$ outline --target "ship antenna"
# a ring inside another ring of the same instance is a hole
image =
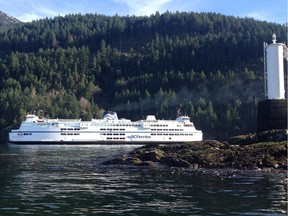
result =
[[[176,113],[177,118],[181,116],[181,112],[180,108],[177,108]]]

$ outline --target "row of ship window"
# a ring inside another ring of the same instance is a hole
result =
[[[193,127],[193,125],[191,124],[184,124],[184,127]]]
[[[168,133],[170,134],[162,133],[151,133],[151,136],[191,136],[194,134],[187,134],[189,133],[185,134],[178,134]],[[123,133],[102,133],[99,135],[110,136],[125,136],[125,134]]]
[[[61,135],[80,135],[80,133],[61,133]],[[26,135],[32,135],[32,133],[18,133],[17,135],[19,136]]]
[[[114,129],[110,128],[100,128],[100,130],[108,130],[109,131],[114,130],[125,131],[125,128],[112,128]]]
[[[169,131],[167,130],[172,131],[183,131],[183,129],[164,129],[160,128],[154,129],[156,128],[151,128],[152,131]],[[101,131],[105,130],[109,131],[114,130],[125,131],[125,128],[100,128]],[[80,130],[80,128],[61,128],[61,131],[70,130],[68,131],[73,130]],[[191,125],[185,125],[183,126],[192,127],[192,125]]]
[[[80,130],[80,128],[61,128],[61,131],[66,130]]]
[[[48,127],[53,126],[58,126],[58,123],[39,123],[36,125],[43,127],[45,127],[50,126]],[[21,125],[26,126],[32,126],[35,124],[31,123],[24,123]]]
[[[92,122],[91,126],[96,126],[96,127],[100,126],[113,127],[133,127],[131,126],[136,127],[141,127],[141,125],[139,124],[93,124]]]
[[[80,133],[61,133],[61,135],[80,135]]]
[[[185,131],[182,129],[160,129],[162,128],[156,129],[152,128],[151,131]],[[125,129],[123,128],[112,128],[114,129],[110,128],[105,129],[107,128],[102,128],[99,130],[106,131],[104,130],[110,131],[114,130],[115,131],[119,130],[120,131],[125,131]]]
[[[125,137],[108,137],[105,139],[109,140],[113,140],[111,139],[116,140],[116,139],[119,140],[117,139],[121,140],[125,140]]]
[[[151,133],[151,136],[181,136],[179,135],[186,136],[191,136],[194,134],[166,134],[162,133],[164,134],[158,133]],[[123,133],[102,133],[99,135],[118,136],[125,136],[125,134]],[[61,133],[61,135],[80,135],[80,133]],[[32,135],[32,133],[18,133],[18,135]],[[107,139],[112,139],[112,137],[107,137]],[[120,139],[124,139],[126,138],[120,137],[118,138]],[[119,139],[114,137],[113,139]]]
[[[151,131],[183,131],[183,129],[151,129]]]
[[[151,136],[193,136],[193,134],[166,134],[162,133],[164,134],[158,133],[151,133]]]
[[[166,129],[158,128],[156,129],[152,128],[151,131],[185,131],[182,129]],[[110,128],[100,128],[101,131],[113,131],[111,130],[118,131],[125,131],[125,128],[112,128],[114,129]]]
[[[136,127],[140,127],[143,125],[137,124],[104,124],[106,125],[100,124],[93,124],[92,122],[91,126],[100,126],[115,127],[133,127],[131,126]],[[168,127],[168,125],[152,124],[153,125],[149,125],[147,126],[154,127]],[[181,127],[181,125],[177,125],[177,127]]]
[[[118,135],[122,136],[125,136],[125,134],[123,133],[100,133],[100,135],[109,135],[120,136]]]

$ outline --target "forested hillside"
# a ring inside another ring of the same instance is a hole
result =
[[[271,42],[271,34],[275,33],[279,42],[285,42],[285,25],[262,22],[247,18],[243,19],[212,13],[167,13],[162,14],[156,13],[148,17],[126,16],[107,16],[91,14],[83,15],[70,15],[20,24],[0,32],[0,125],[1,139],[7,139],[7,132],[12,128],[18,127],[26,114],[38,107],[45,111],[46,117],[57,118],[80,118],[84,120],[100,117],[103,110],[113,110],[118,112],[118,116],[137,120],[149,114],[155,114],[157,118],[175,119],[177,108],[181,108],[182,112],[190,116],[197,128],[203,130],[205,138],[225,138],[232,135],[255,131],[258,100],[264,99],[263,64],[263,42]]]

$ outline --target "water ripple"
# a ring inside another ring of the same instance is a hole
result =
[[[43,214],[52,215],[91,215],[95,214],[104,215],[210,215],[286,215],[287,200],[285,178],[285,174],[272,175],[254,172],[226,172],[206,170],[198,172],[186,170],[161,167],[156,169],[146,168],[102,166],[101,162],[108,157],[125,154],[132,148],[115,147],[107,148],[101,148],[97,146],[70,146],[31,146],[21,147],[15,146],[3,152],[0,151],[0,164],[1,168],[0,187],[0,215],[39,215]]]

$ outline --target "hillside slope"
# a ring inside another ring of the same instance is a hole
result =
[[[6,27],[9,26],[20,23],[21,22],[17,19],[13,17],[8,15],[5,13],[1,11],[0,12],[0,28]]]
[[[182,112],[190,116],[197,128],[203,130],[205,138],[222,138],[254,131],[256,122],[257,102],[263,98],[263,41],[269,42],[272,34],[276,34],[279,41],[285,41],[285,27],[276,24],[232,17],[213,13],[167,13],[161,14],[157,13],[148,17],[122,16],[106,16],[94,14],[79,15],[79,14],[40,20],[29,23],[24,23],[0,33],[0,91],[0,124],[1,138],[5,139],[10,128],[19,125],[26,113],[38,107],[45,111],[47,117],[91,119],[100,116],[103,109],[116,110],[119,117],[139,119],[149,114],[155,114],[157,118],[174,119],[177,108],[181,108]]]

